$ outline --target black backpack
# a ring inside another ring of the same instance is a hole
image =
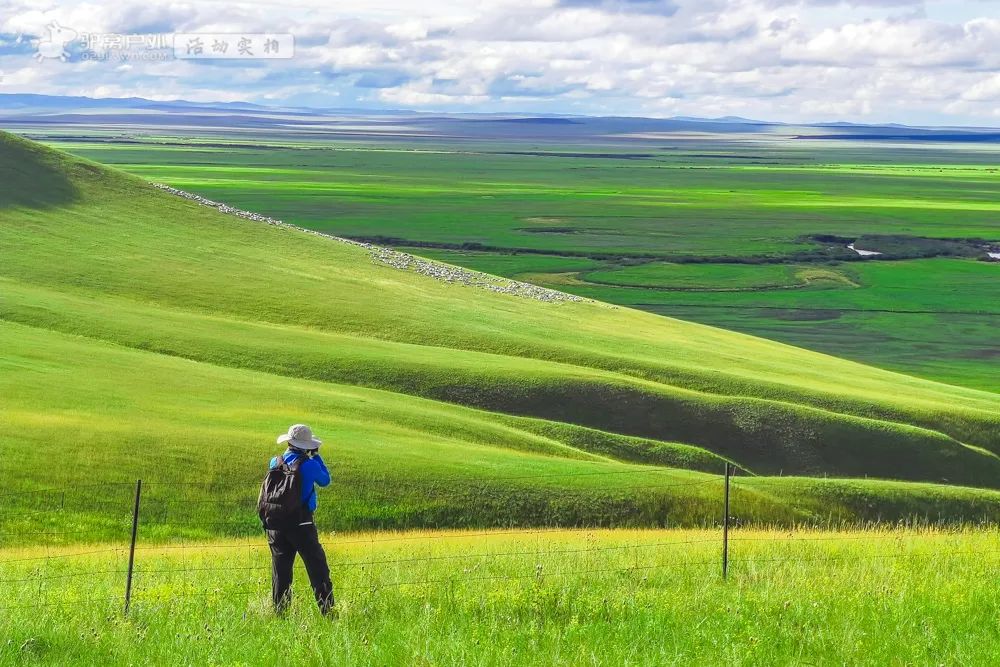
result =
[[[287,528],[297,525],[302,517],[302,479],[299,469],[305,458],[300,456],[289,466],[279,454],[277,465],[268,471],[262,483],[258,501],[258,514],[264,528],[273,530]]]

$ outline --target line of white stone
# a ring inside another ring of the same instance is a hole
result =
[[[154,187],[169,193],[215,209],[223,213],[249,220],[318,236],[335,241],[365,248],[374,262],[402,270],[413,271],[447,283],[467,285],[505,294],[547,302],[571,301],[576,302],[585,301],[581,297],[527,283],[516,281],[429,260],[381,246],[352,240],[308,229],[273,218],[244,210],[160,183],[152,183]]]

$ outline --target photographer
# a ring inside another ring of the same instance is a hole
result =
[[[294,560],[297,553],[303,560],[318,606],[325,615],[332,609],[334,602],[330,573],[324,549],[320,543],[312,515],[317,507],[316,486],[325,487],[331,482],[330,474],[318,451],[322,442],[314,437],[310,427],[297,423],[277,439],[277,444],[287,444],[287,451],[271,460],[269,470],[262,485],[258,505],[259,516],[266,533],[272,557],[272,598],[276,611],[283,612],[290,602]]]

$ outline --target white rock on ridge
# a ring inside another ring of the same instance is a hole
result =
[[[159,183],[152,183],[154,187],[169,193],[244,219],[314,235],[367,249],[373,261],[398,269],[412,271],[446,282],[480,288],[500,293],[547,302],[558,302],[562,301],[583,302],[584,298],[527,283],[515,281],[425,259],[384,247],[335,236],[307,229],[269,217],[243,210]]]

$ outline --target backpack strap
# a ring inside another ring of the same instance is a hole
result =
[[[275,457],[276,463],[275,467],[279,469],[284,469],[295,470],[310,458],[309,456],[305,455],[295,454],[295,460],[290,464],[285,461],[283,452]]]
[[[303,464],[312,458],[306,454],[297,454],[296,459],[291,465],[287,464],[290,470],[294,472],[300,469]],[[310,491],[310,495],[303,501],[303,506],[306,506],[311,499],[315,496],[316,492],[315,485],[313,485]]]

